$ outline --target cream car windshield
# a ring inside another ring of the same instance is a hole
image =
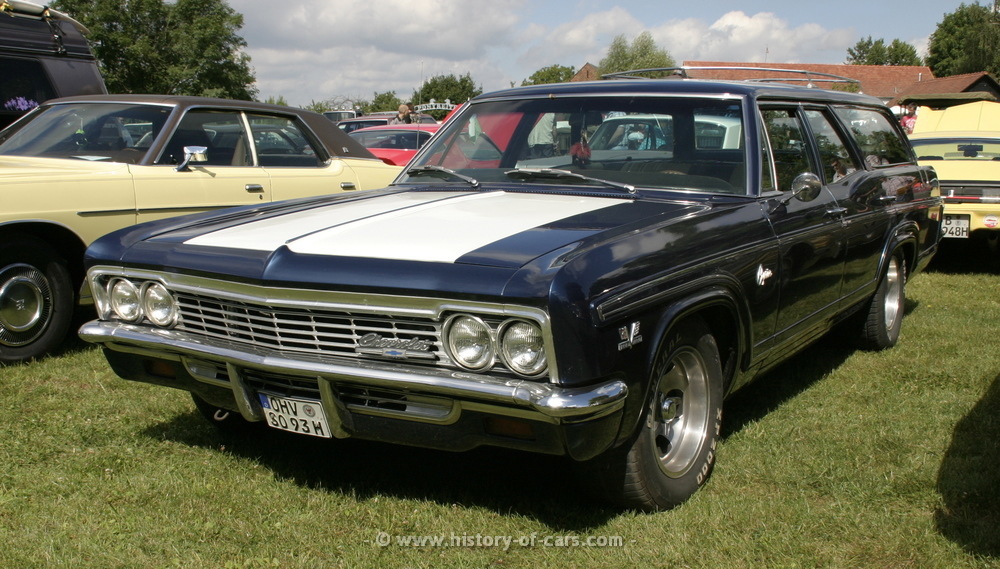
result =
[[[477,182],[482,183],[570,185],[685,190],[746,195],[746,149],[741,100],[712,98],[591,97],[587,98],[537,99],[475,103],[448,123],[409,166],[399,182],[416,184]]]
[[[134,163],[144,155],[166,120],[171,110],[168,106],[134,105],[118,103],[78,103],[51,106],[40,110],[27,121],[4,132],[0,144],[0,155],[23,156],[101,161],[118,161]]]
[[[954,138],[924,139],[912,139],[911,143],[920,161],[942,160],[953,161],[1000,161],[1000,140],[996,139],[966,138]]]

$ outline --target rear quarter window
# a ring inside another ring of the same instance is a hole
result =
[[[866,167],[871,168],[888,165],[914,162],[913,155],[908,142],[896,126],[895,121],[886,114],[877,110],[852,107],[836,107],[835,112],[848,129],[861,151]]]

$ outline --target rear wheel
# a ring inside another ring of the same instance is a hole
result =
[[[72,322],[74,303],[73,287],[66,261],[44,242],[24,234],[5,237],[5,242],[0,245],[0,362],[18,362],[40,357],[57,347],[66,337]]]
[[[894,346],[899,338],[905,306],[905,282],[906,278],[905,261],[899,252],[893,254],[887,263],[877,290],[871,301],[862,330],[860,341],[862,348],[873,350],[880,350]]]
[[[651,378],[652,385],[643,414],[642,421],[630,442],[595,459],[585,466],[583,475],[595,478],[584,482],[618,504],[643,510],[657,510],[675,507],[687,499],[706,482],[714,464],[717,443],[721,432],[722,404],[722,370],[717,345],[707,326],[699,319],[691,319],[679,326],[664,342],[660,349]]]

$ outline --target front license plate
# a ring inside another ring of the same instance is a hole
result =
[[[319,401],[284,397],[269,394],[259,393],[258,396],[265,415],[265,421],[270,427],[296,433],[325,438],[331,438],[331,432]]]
[[[968,238],[970,227],[970,216],[963,214],[945,214],[942,227],[943,233],[943,237],[954,238]]]

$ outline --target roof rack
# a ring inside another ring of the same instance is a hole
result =
[[[785,77],[749,78],[740,81],[753,82],[774,82],[807,81],[807,87],[815,87],[814,83],[841,83],[856,84],[860,90],[861,80],[827,73],[797,69],[733,66],[679,66],[675,67],[652,68],[610,73],[601,76],[605,79],[652,79],[639,74],[648,73],[670,73],[671,77],[686,79],[691,78],[687,71],[747,71],[785,73],[795,75],[805,75],[805,78]]]

